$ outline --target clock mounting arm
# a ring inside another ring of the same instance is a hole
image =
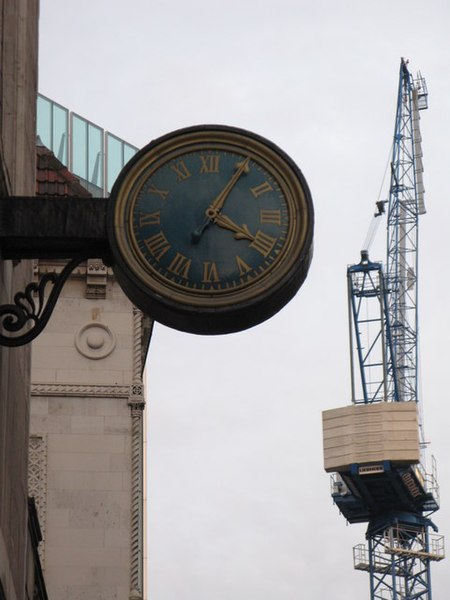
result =
[[[73,270],[82,262],[90,258],[100,258],[107,264],[111,264],[112,258],[106,231],[106,221],[107,199],[102,198],[54,197],[10,197],[0,197],[0,251],[2,260],[18,261],[24,259],[52,258],[69,260],[60,273],[48,273],[38,282],[30,282],[24,290],[15,294],[13,303],[0,306],[0,345],[14,347],[29,343],[40,334],[49,320],[63,287]]]

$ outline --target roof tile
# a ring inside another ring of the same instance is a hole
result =
[[[36,194],[36,196],[59,196],[64,197],[68,196],[87,197],[92,197],[92,194],[81,185],[79,179],[72,174],[55,156],[52,151],[47,148],[38,139],[37,150]]]

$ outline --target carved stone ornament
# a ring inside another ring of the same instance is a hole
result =
[[[41,435],[31,435],[29,439],[28,481],[28,495],[34,497],[40,525],[42,540],[39,546],[39,551],[42,569],[45,565],[45,558],[44,554],[45,550],[46,529],[47,507],[47,441],[45,437]]]
[[[107,275],[108,273],[106,265],[99,259],[90,259],[87,261],[86,278],[86,298],[98,299],[102,299],[106,298]]]
[[[84,325],[75,335],[75,345],[79,353],[87,358],[96,360],[105,358],[113,351],[116,346],[116,338],[113,332],[106,325],[96,322]]]
[[[94,397],[115,398],[129,398],[129,385],[108,385],[88,384],[90,385],[80,384],[34,383],[31,386],[31,392],[32,396],[47,396],[70,397],[90,396]]]

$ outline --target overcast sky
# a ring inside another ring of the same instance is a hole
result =
[[[426,434],[438,461],[442,506],[434,521],[450,536],[449,332],[450,124],[450,5],[447,0],[239,0],[127,0],[41,0],[40,92],[139,147],[160,135],[184,126],[202,123],[219,123],[242,127],[263,135],[282,147],[298,163],[310,186],[316,210],[315,253],[309,277],[295,299],[271,320],[243,333],[211,338],[179,333],[156,325],[148,359],[149,515],[149,587],[151,600],[339,600],[369,597],[369,575],[353,570],[352,547],[364,541],[365,526],[347,526],[330,499],[329,477],[323,472],[321,410],[350,404],[346,282],[346,265],[357,261],[380,190],[392,141],[400,57],[409,57],[411,72],[422,71],[429,88],[429,110],[421,113],[427,213],[420,221],[420,307],[422,380]],[[448,597],[450,570],[448,560],[432,566],[433,593],[437,600]],[[376,259],[384,259],[384,228],[379,231]]]

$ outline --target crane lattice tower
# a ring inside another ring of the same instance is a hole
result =
[[[440,507],[434,458],[430,472],[425,467],[423,431],[418,391],[418,320],[417,305],[418,283],[418,217],[425,213],[420,118],[420,112],[428,107],[426,84],[420,73],[415,77],[409,72],[407,60],[401,59],[387,214],[387,253],[386,268],[379,262],[371,262],[367,246],[361,252],[361,261],[347,269],[348,287],[352,405],[323,412],[325,470],[332,473],[332,498],[349,523],[367,522],[366,543],[354,547],[354,567],[370,574],[370,600],[431,600],[430,563],[444,558],[444,541],[430,517]],[[379,201],[375,219],[380,218],[385,208]]]

